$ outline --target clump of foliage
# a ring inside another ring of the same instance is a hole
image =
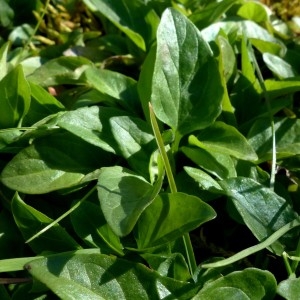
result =
[[[299,114],[300,66],[299,45],[295,36],[284,22],[276,18],[267,6],[255,1],[235,0],[212,1],[108,0],[30,1],[26,15],[20,12],[19,1],[0,0],[1,7],[0,20],[1,45],[0,52],[0,231],[0,284],[1,299],[266,299],[298,299],[300,294],[298,265],[300,258],[299,226],[300,126]]]

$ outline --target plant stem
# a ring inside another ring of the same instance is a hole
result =
[[[263,92],[266,102],[269,116],[271,125],[272,139],[272,163],[271,167],[270,184],[270,190],[274,190],[275,181],[276,167],[276,159],[277,161],[276,154],[276,137],[274,121],[271,110],[270,98],[265,86],[263,77],[259,66],[256,59],[251,43],[249,42],[250,43],[250,47],[249,48],[255,68],[256,71],[258,76],[259,82]]]
[[[45,4],[44,8],[40,17],[36,25],[32,34],[25,45],[23,49],[26,49],[31,43],[33,38],[36,34],[38,29],[39,28],[42,21],[46,13],[48,7],[50,3],[50,0],[47,0]]]
[[[49,224],[44,228],[27,240],[25,243],[28,243],[32,241],[40,235],[42,234],[58,223],[78,208],[81,204],[83,202],[96,190],[96,186],[94,186],[85,196],[74,205],[67,211],[58,218]]]
[[[282,252],[284,253],[282,255],[283,259],[287,272],[290,277],[293,273],[292,269],[288,260],[288,257],[286,252]]]
[[[167,154],[165,150],[164,142],[160,133],[159,128],[151,103],[149,103],[150,118],[152,127],[161,156],[164,164],[168,180],[171,192],[172,193],[176,193],[177,191],[176,183],[175,182],[172,171]]]
[[[292,268],[293,273],[295,273],[298,266],[299,262],[298,260],[293,260],[291,268]],[[300,257],[300,240],[299,238],[295,254],[294,256],[299,257]]]
[[[175,182],[170,164],[165,148],[164,144],[154,112],[151,104],[149,101],[149,106],[150,118],[152,127],[156,140],[160,153],[162,157],[166,172],[171,192],[172,193],[176,193],[177,191],[176,183]],[[183,241],[185,248],[188,264],[190,271],[191,274],[194,274],[197,268],[197,266],[190,237],[188,233],[184,233],[183,236]]]

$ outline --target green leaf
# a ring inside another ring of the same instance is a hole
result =
[[[128,36],[141,50],[145,51],[148,46],[155,39],[155,34],[159,19],[155,12],[145,5],[142,1],[120,0],[84,0],[84,2],[94,13],[103,15]]]
[[[37,280],[43,283],[55,293],[60,299],[67,300],[75,299],[94,300],[106,299],[115,300],[147,299],[156,300],[165,298],[172,299],[191,299],[195,292],[195,288],[193,284],[175,280],[165,277],[160,276],[157,272],[149,269],[141,264],[129,262],[129,261],[101,254],[62,254],[35,260],[25,265],[25,269]]]
[[[7,128],[21,126],[24,117],[28,111],[30,106],[30,88],[26,80],[21,66],[19,65],[6,75],[0,82],[0,94],[1,92],[0,104],[1,108],[0,113],[0,128]]]
[[[264,53],[263,55],[263,59],[267,66],[278,78],[282,79],[284,78],[295,77],[296,75],[295,71],[294,71],[292,66],[287,62],[278,56],[270,53]]]
[[[17,147],[12,146],[10,144],[12,144],[19,139],[19,138],[22,134],[22,131],[21,131],[16,128],[15,129],[11,129],[5,130],[5,129],[1,132],[0,130],[0,151],[3,152],[15,152]],[[10,149],[10,145],[11,147]]]
[[[234,85],[231,94],[231,101],[235,109],[235,114],[239,123],[243,123],[257,116],[257,111],[258,107],[261,107],[261,96],[262,92],[261,87],[255,73],[255,70],[252,62],[251,55],[249,48],[247,44],[247,37],[245,33],[242,37],[241,46],[241,69],[242,73]],[[253,105],[249,105],[250,102]]]
[[[0,49],[0,81],[2,80],[5,75],[7,75],[7,68],[8,70],[7,61],[7,56],[10,44],[7,41]],[[1,0],[0,0],[0,4],[1,2]],[[0,18],[1,20],[1,16]]]
[[[238,177],[225,180],[219,182],[220,185],[231,199],[246,224],[260,242],[282,227],[296,218],[297,214],[292,208],[286,200],[278,195],[270,189],[263,186],[249,178]],[[277,255],[281,255],[285,247],[294,249],[295,240],[293,239],[293,235],[285,236],[276,242],[270,247]]]
[[[286,95],[292,94],[296,92],[300,91],[300,77],[292,77],[294,78],[285,79],[280,81],[271,79],[266,80],[265,83],[266,88],[270,98],[274,98]]]
[[[161,182],[158,182],[153,186],[142,177],[137,175],[131,171],[121,167],[116,166],[102,169],[98,179],[98,183],[97,185],[100,204],[104,215],[107,222],[114,232],[119,236],[123,236],[127,235],[131,232],[142,212],[153,200],[159,191],[161,186]]]
[[[236,60],[234,51],[231,45],[230,44],[228,39],[221,35],[219,35],[217,39],[218,47],[220,51],[221,68],[225,78],[225,81],[228,82],[233,75],[236,70]]]
[[[300,278],[289,278],[279,283],[277,290],[277,293],[285,299],[290,300],[296,300],[299,298],[300,292]]]
[[[149,108],[149,99],[151,98],[152,90],[152,82],[153,78],[154,68],[156,57],[156,47],[152,46],[150,49],[148,54],[145,59],[141,68],[139,79],[137,84],[137,88],[139,96],[142,106],[145,118],[150,125]]]
[[[78,80],[84,71],[91,65],[91,61],[85,58],[81,57],[60,57],[51,60],[45,63],[32,74],[28,76],[28,80],[38,85],[45,86],[52,86],[64,84],[79,84]]]
[[[225,154],[230,155],[237,158],[245,160],[257,160],[257,155],[249,144],[244,136],[235,128],[222,122],[218,121],[209,127],[199,132],[198,136],[191,135],[189,138],[189,143],[190,145],[199,147],[208,151],[212,151]]]
[[[14,15],[15,14],[13,9],[10,6],[6,0],[0,0],[0,4],[1,8],[0,13],[0,23],[1,27],[7,27],[11,25],[13,21]]]
[[[246,19],[248,19],[258,23],[265,22],[268,20],[268,17],[266,9],[262,4],[255,2],[246,2],[241,6],[237,12],[237,16],[238,15]]]
[[[244,35],[249,39],[250,39],[252,44],[262,53],[267,52],[271,53],[275,55],[283,55],[286,51],[286,47],[282,41],[276,38],[270,33],[265,29],[254,22],[250,20],[245,20],[239,21],[237,20],[233,21],[229,19],[225,20],[219,22],[211,25],[201,31],[203,36],[207,41],[214,41],[217,37],[221,29],[228,35],[232,32],[236,32],[237,37],[241,37]]]
[[[123,247],[118,236],[115,235],[115,234],[108,225],[99,206],[91,202],[85,201],[71,214],[71,219],[74,229],[77,234],[87,245],[101,249],[102,254],[104,249],[109,247],[110,250],[119,255],[123,255]]]
[[[26,240],[35,234],[47,225],[51,223],[53,220],[45,215],[34,208],[26,204],[17,193],[16,193],[12,201],[12,211],[15,221],[25,240]],[[38,238],[31,242],[29,244],[35,253],[40,253],[44,251],[51,252],[51,251],[56,252],[68,251],[73,250],[81,248],[76,242],[59,224],[56,224]]]
[[[195,130],[204,128],[210,125],[221,112],[221,103],[223,95],[223,90],[222,83],[217,63],[212,56],[212,52],[209,46],[202,37],[199,31],[188,19],[178,12],[172,9],[168,9],[163,13],[157,34],[157,50],[152,85],[152,91],[151,100],[155,114],[162,121],[170,126],[174,132],[178,132],[183,135]]]
[[[127,110],[133,112],[139,112],[140,108],[136,85],[136,81],[133,79],[120,73],[115,72],[90,66],[84,72],[79,81],[85,82],[86,85],[95,89],[100,92],[103,98],[106,102],[115,104],[122,106]]]
[[[223,179],[231,177],[236,177],[236,172],[234,164],[232,158],[227,154],[218,153],[213,151],[208,152],[208,151],[200,148],[183,146],[180,149],[185,155],[199,166],[211,174],[215,176],[220,179]]]
[[[150,126],[144,121],[140,119],[126,116],[120,116],[118,117],[112,117],[110,120],[111,130],[114,138],[117,144],[117,148],[116,150],[118,154],[122,155],[133,169],[143,175],[146,179],[149,174],[149,165],[150,157],[152,153],[156,148],[156,144]]]
[[[25,115],[24,123],[31,125],[48,116],[49,115],[57,113],[65,109],[63,105],[45,90],[42,87],[31,82],[29,82],[30,87],[31,91],[31,99],[30,108],[26,116]]]
[[[116,153],[117,145],[113,137],[110,124],[109,122],[110,118],[119,116],[124,115],[124,111],[118,110],[113,108],[109,108],[96,106],[92,106],[90,107],[84,107],[73,111],[69,111],[63,114],[58,118],[57,125],[67,130],[73,134],[79,137],[83,140],[95,146],[99,147],[108,152]]]
[[[10,32],[9,37],[9,41],[15,46],[22,46],[26,43],[28,42],[32,35],[34,35],[34,28],[30,25],[26,23],[16,27]]]
[[[188,175],[196,181],[201,189],[206,190],[217,193],[222,193],[222,189],[216,180],[215,180],[209,175],[205,172],[200,169],[189,167],[184,167],[184,169]]]
[[[295,132],[299,132],[300,128],[300,119],[281,118],[277,118],[273,121],[275,121],[276,151],[277,159],[281,159],[294,156],[300,154],[300,136]],[[248,134],[248,139],[250,144],[257,153],[260,162],[270,160],[272,156],[272,138],[271,127],[269,118],[261,118],[256,121],[253,125],[251,129]]]
[[[207,5],[203,8],[202,7],[194,12],[189,18],[199,29],[202,29],[212,24],[217,21],[228,10],[237,2],[239,1],[236,0],[224,0],[220,2],[212,2]]]
[[[6,166],[1,174],[1,181],[11,189],[30,194],[41,194],[60,189],[67,188],[80,184],[88,173],[92,172],[99,167],[109,164],[110,160],[110,156],[98,148],[88,144],[73,135],[66,133],[59,133],[57,134],[48,136],[37,140],[30,146],[26,148],[16,155]]]
[[[204,223],[215,218],[216,214],[212,207],[207,204],[197,197],[182,193],[174,193],[170,194],[159,194],[154,200],[145,210],[141,216],[137,224],[136,236],[138,247],[140,250],[161,245],[170,242],[183,235],[183,233],[188,232],[198,227]]]
[[[240,300],[240,299],[247,300],[264,300],[273,299],[276,293],[276,289],[277,285],[276,280],[272,273],[262,270],[253,268],[249,268],[242,271],[233,272],[218,279],[214,281],[207,283],[193,299],[194,300],[212,300],[210,299],[219,300],[229,300],[233,299]]]

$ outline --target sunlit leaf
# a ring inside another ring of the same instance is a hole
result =
[[[98,254],[79,254],[75,255],[71,253],[58,255],[43,259],[37,259],[25,265],[25,269],[37,280],[43,283],[62,299],[66,300],[77,299],[93,299],[97,300],[106,299],[116,300],[145,299],[154,300],[162,299],[167,297],[171,299],[190,299],[194,293],[195,289],[194,285],[190,283],[174,280],[170,278],[161,276],[157,273],[141,264],[136,263],[110,256]]]
[[[137,228],[137,232],[136,236],[139,249],[154,247],[171,241],[196,228],[202,224],[216,217],[216,214],[212,207],[207,204],[197,197],[182,193],[175,193],[173,194],[159,194],[154,200],[145,210],[138,221]]]
[[[0,128],[8,128],[20,126],[24,117],[28,111],[30,106],[30,88],[28,83],[24,76],[24,74],[21,66],[19,65],[5,76],[0,82],[0,94],[1,92],[0,104],[1,108],[0,113]]]
[[[151,100],[155,114],[162,121],[167,124],[175,131],[183,135],[197,129],[204,128],[211,124],[220,113],[221,104],[223,93],[223,89],[217,63],[212,56],[212,52],[209,46],[203,38],[197,28],[191,22],[178,12],[169,8],[163,13],[157,34],[157,50],[152,85],[152,91]]]
[[[249,178],[237,177],[218,182],[220,185],[231,199],[246,224],[260,242],[282,227],[296,218],[297,214],[286,200],[278,195],[270,189],[261,185]],[[293,240],[290,235],[274,243],[271,248],[276,254],[281,255],[283,251],[283,249],[289,245],[293,245]]]
[[[213,299],[218,300],[229,299],[258,300],[265,299],[263,300],[271,299],[275,296],[276,292],[276,281],[272,273],[262,270],[253,268],[249,268],[242,271],[233,272],[214,281],[208,282],[192,300],[209,300]]]
[[[160,187],[159,182],[157,186],[153,186],[142,177],[124,168],[116,166],[116,167],[103,168],[99,176],[97,185],[100,204],[104,215],[107,222],[115,233],[119,236],[124,236],[130,233],[144,209],[151,203],[159,191]]]

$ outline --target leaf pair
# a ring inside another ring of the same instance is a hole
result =
[[[102,169],[98,181],[98,193],[101,207],[104,215],[108,223],[115,233],[120,236],[128,235],[137,223],[136,236],[138,247],[140,249],[158,246],[162,244],[167,243],[179,237],[184,233],[196,228],[205,222],[215,217],[215,212],[211,207],[196,197],[181,193],[169,194],[158,194],[161,188],[161,178],[153,187],[141,177],[121,167],[112,167]]]

